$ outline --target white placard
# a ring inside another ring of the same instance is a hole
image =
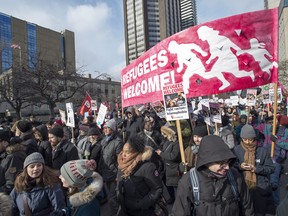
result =
[[[75,121],[74,117],[73,104],[71,103],[66,103],[67,119],[67,121],[66,125],[70,127],[73,127],[74,129],[75,125]]]

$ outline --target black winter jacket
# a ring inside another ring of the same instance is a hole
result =
[[[127,178],[123,178],[120,169],[118,172],[117,183],[118,181],[117,190],[117,195],[121,208],[121,210],[118,216],[143,216],[154,215],[155,205],[162,193],[162,184],[160,176],[156,168],[155,164],[149,161],[150,157],[151,159],[152,152],[151,148],[147,147],[146,148],[145,152],[142,156],[142,160],[134,169],[131,175]]]

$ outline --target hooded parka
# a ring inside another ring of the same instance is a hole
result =
[[[226,176],[222,178],[215,177],[207,167],[208,164],[225,160],[234,160],[235,156],[221,138],[215,135],[204,136],[201,142],[198,154],[198,158],[196,164],[196,172],[199,184],[200,199],[200,203],[197,207],[194,203],[193,188],[190,179],[189,172],[184,175],[179,182],[175,201],[172,210],[171,216],[186,216],[190,215],[205,216],[236,216],[241,215],[250,216],[254,216],[254,211],[250,196],[245,184],[243,177],[236,169],[230,168],[235,180],[239,194],[239,202],[235,197],[232,191],[231,183],[229,181]]]

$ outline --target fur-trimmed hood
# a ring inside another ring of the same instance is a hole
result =
[[[143,151],[142,157],[142,161],[146,161],[151,159],[153,152],[153,148],[149,146],[145,146],[144,153]]]
[[[101,176],[101,175],[94,171],[91,177],[93,179],[90,185],[89,185],[83,190],[77,193],[72,195],[69,199],[70,203],[73,207],[78,207],[87,203],[91,202],[102,189],[103,185],[103,180]]]
[[[24,151],[25,153],[26,149],[26,146],[22,144],[12,144],[14,145],[9,145],[6,149],[7,154],[11,154],[18,151]]]
[[[12,201],[11,197],[3,193],[0,193],[0,215],[3,216],[8,216],[12,215]]]

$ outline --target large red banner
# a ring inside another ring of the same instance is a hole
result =
[[[273,82],[277,82],[278,78],[278,59],[277,55],[278,45],[278,9],[272,9],[247,13],[233,16],[217,20],[189,28],[170,37],[162,41],[146,52],[132,63],[122,70],[121,75],[121,81],[122,101],[123,107],[155,101],[162,100],[162,89],[165,85],[183,82],[183,89],[188,98],[193,97],[230,92],[236,90],[258,86]]]

